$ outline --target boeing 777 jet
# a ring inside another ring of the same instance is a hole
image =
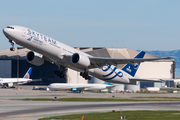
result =
[[[32,50],[27,53],[26,58],[28,62],[34,65],[40,66],[40,65],[44,64],[45,61],[50,61],[48,62],[54,63],[59,67],[59,71],[56,71],[56,73],[60,78],[65,77],[64,71],[65,67],[67,67],[80,72],[80,74],[83,78],[87,79],[91,79],[90,75],[105,81],[108,82],[114,83],[131,84],[136,84],[136,81],[140,81],[159,82],[159,80],[155,80],[139,79],[134,78],[136,72],[140,64],[140,62],[157,60],[162,59],[169,59],[168,57],[166,58],[145,58],[143,59],[145,52],[141,51],[134,59],[109,58],[101,57],[95,57],[83,52],[79,50],[62,43],[52,38],[35,31],[29,28],[24,27],[20,26],[16,26],[12,25],[14,26],[8,26],[2,30],[4,34],[12,45],[13,46],[9,49],[14,51],[14,44],[17,44]],[[117,68],[116,65],[119,64],[127,64],[121,69]]]

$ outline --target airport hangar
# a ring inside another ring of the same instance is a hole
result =
[[[81,77],[78,72],[71,69],[67,69],[67,79],[63,79],[54,74],[55,71],[58,71],[58,67],[54,64],[47,62],[46,62],[41,66],[36,66],[31,64],[26,61],[26,55],[28,51],[30,51],[31,50],[24,48],[20,47],[16,47],[15,51],[11,51],[8,49],[0,51],[0,77],[3,78],[16,78],[17,76],[22,77],[23,77],[25,73],[28,69],[29,67],[33,67],[33,69],[30,78],[33,79],[41,79],[42,81],[33,82],[28,84],[40,85],[38,84],[44,85],[48,85],[51,83],[89,83],[103,83],[103,81],[99,80],[96,78],[92,77],[92,79],[88,81]],[[142,62],[137,72],[135,77],[139,78],[154,79],[175,79],[175,62],[172,58],[167,60],[162,60],[147,62]],[[134,58],[138,53],[138,51],[133,50],[125,48],[92,48],[85,47],[81,48],[76,48],[91,55],[98,57],[102,57],[121,58]],[[149,87],[161,87],[165,86],[165,83],[156,83],[144,82],[140,82],[140,84],[134,85],[122,85],[122,84],[115,87],[114,89],[120,90],[124,90],[124,88],[127,90],[139,90],[140,88]],[[159,56],[157,56],[151,55],[146,53],[144,57],[145,58],[155,58]],[[121,68],[125,65],[123,64],[119,64],[118,67]]]

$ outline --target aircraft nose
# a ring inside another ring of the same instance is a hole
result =
[[[4,28],[3,31],[3,32],[6,37],[10,36],[10,35],[12,32],[12,30],[8,28]]]
[[[47,86],[47,91],[52,89],[51,86]]]
[[[14,34],[14,30],[9,28],[4,28],[3,31],[4,35],[9,39],[13,39],[12,38]]]
[[[8,31],[7,27],[6,29],[5,27],[3,30],[4,35],[7,35]]]

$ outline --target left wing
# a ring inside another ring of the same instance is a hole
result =
[[[131,59],[127,58],[128,59],[124,58],[112,58],[100,57],[96,57],[91,56],[87,57],[89,58],[91,65],[87,67],[90,68],[97,68],[107,65],[114,65],[116,66],[118,64],[126,64],[130,63],[131,64],[143,62],[148,61],[152,61],[166,59],[171,59],[174,57],[168,57],[164,58],[158,57],[160,58],[129,58]],[[73,56],[69,55],[63,55],[63,56],[66,60],[70,60],[71,62],[71,57]]]

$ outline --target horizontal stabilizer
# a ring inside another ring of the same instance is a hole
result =
[[[133,78],[129,78],[129,80],[134,82],[134,81],[147,82],[158,82],[163,83],[164,81],[160,79],[141,79]]]

